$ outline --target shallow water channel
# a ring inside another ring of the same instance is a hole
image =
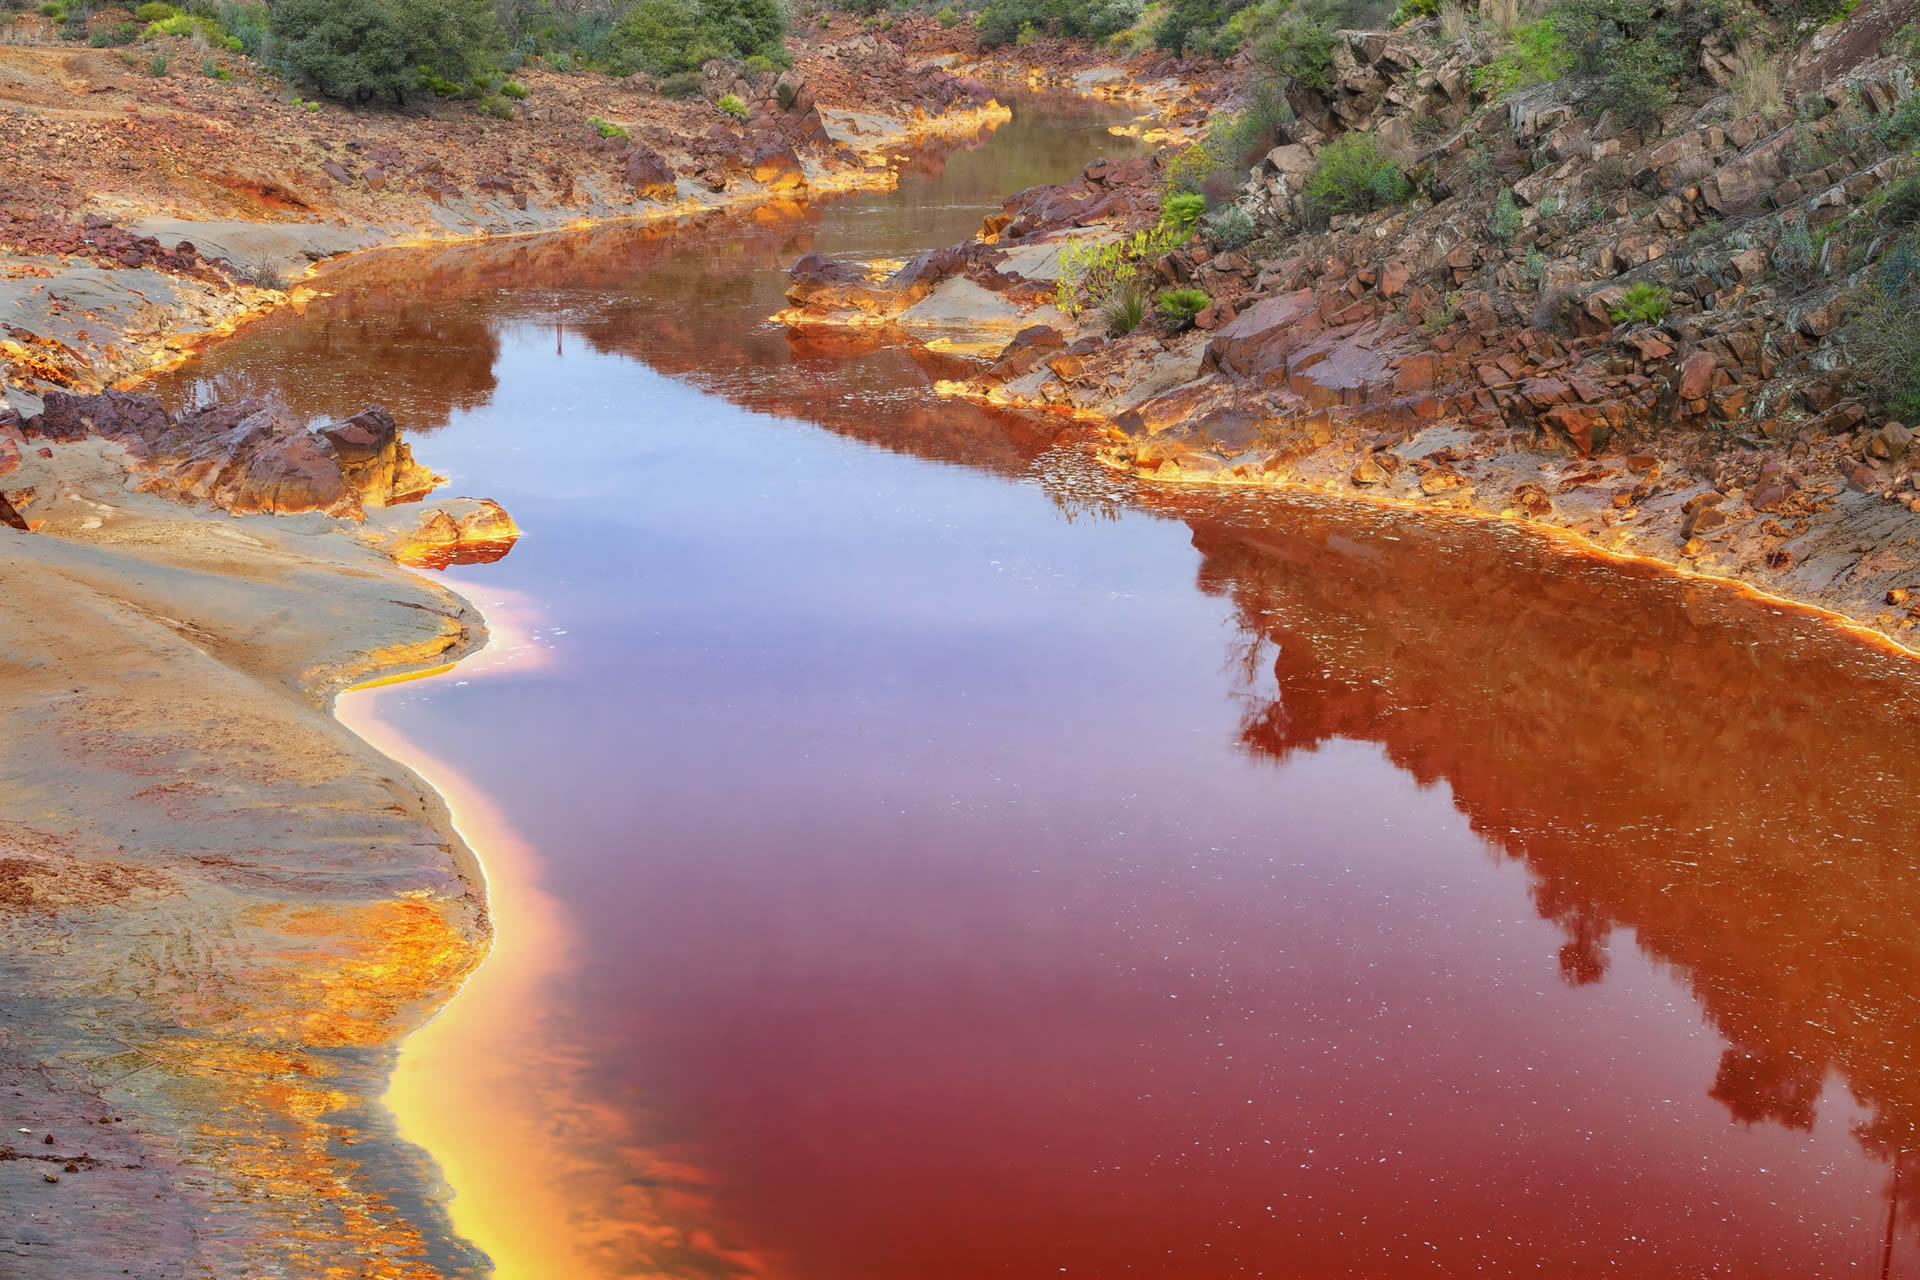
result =
[[[944,361],[868,340],[801,338],[767,322],[801,253],[894,258],[966,237],[1006,193],[1131,148],[1094,108],[1028,103],[994,136],[908,163],[899,190],[706,222],[376,255],[322,278],[335,295],[252,327],[166,380],[176,401],[274,393],[318,416],[384,400],[453,492],[497,497],[528,532],[505,560],[446,573],[496,624],[495,646],[449,675],[349,697],[342,712],[446,790],[488,869],[501,938],[493,959],[403,1056],[393,1099],[404,1129],[447,1170],[455,1222],[511,1276],[761,1276],[783,1280],[976,1280],[980,1277],[1920,1276],[1920,896],[1916,668],[1807,617],[1736,593],[1570,553],[1521,528],[1290,496],[1251,498],[1140,488],[1093,467],[1073,431],[935,398]]]

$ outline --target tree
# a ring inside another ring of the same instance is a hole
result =
[[[398,104],[417,83],[422,70],[455,82],[468,80],[500,43],[500,32],[490,0],[272,0],[269,10],[277,57],[293,77],[310,84],[327,96],[363,102],[390,93]]]
[[[615,41],[624,52],[652,75],[665,75],[697,68],[711,58],[765,56],[782,62],[785,19],[778,0],[638,0],[614,28]]]

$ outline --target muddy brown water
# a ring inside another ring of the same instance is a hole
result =
[[[998,134],[910,165],[898,191],[675,228],[631,228],[371,258],[326,279],[336,296],[253,327],[167,380],[176,400],[271,392],[318,416],[384,399],[455,491],[499,498],[529,532],[506,560],[446,575],[500,623],[495,648],[448,676],[380,690],[361,713],[450,794],[492,875],[502,935],[496,955],[403,1060],[395,1107],[449,1172],[455,1218],[510,1274],[876,1280],[996,1277],[1920,1276],[1920,955],[1915,666],[1784,607],[1641,567],[1578,556],[1520,528],[1282,495],[1256,499],[1139,488],[1091,466],[1074,430],[935,399],[945,362],[875,339],[805,338],[766,323],[801,252],[890,258],[966,236],[1006,192],[1129,148],[1093,109],[1026,103]]]

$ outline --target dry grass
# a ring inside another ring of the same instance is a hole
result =
[[[1757,113],[1769,117],[1779,114],[1785,105],[1782,69],[1778,58],[1767,53],[1757,40],[1748,39],[1734,53],[1735,66],[1731,78],[1731,87],[1739,114],[1743,116]]]
[[[1446,3],[1441,6],[1438,14],[1442,39],[1449,46],[1459,43],[1469,34],[1472,19],[1463,4]]]
[[[1508,36],[1524,19],[1526,7],[1522,0],[1478,0],[1479,14],[1483,23],[1503,36]]]

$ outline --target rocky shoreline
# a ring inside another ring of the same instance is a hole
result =
[[[869,280],[820,258],[797,263],[783,321],[799,329],[886,326],[914,340],[991,352],[985,368],[942,389],[983,402],[1072,417],[1091,428],[1105,463],[1147,481],[1226,486],[1299,486],[1346,497],[1529,522],[1605,554],[1639,557],[1834,614],[1903,646],[1920,620],[1920,499],[1910,426],[1874,414],[1848,389],[1843,342],[1849,280],[1837,265],[1797,279],[1775,267],[1794,216],[1819,221],[1835,245],[1854,239],[1856,272],[1890,241],[1874,233],[1872,197],[1915,165],[1859,142],[1861,128],[1833,122],[1817,173],[1796,173],[1816,125],[1781,131],[1756,118],[1595,137],[1588,123],[1548,94],[1477,114],[1468,108],[1472,52],[1440,43],[1431,23],[1396,32],[1342,32],[1335,87],[1301,106],[1278,145],[1242,180],[1239,204],[1272,233],[1242,248],[1224,248],[1201,227],[1150,267],[1149,289],[1199,289],[1207,303],[1190,321],[1111,336],[1097,313],[1068,314],[1056,305],[1063,249],[1111,242],[1158,222],[1176,149],[1014,195],[973,241],[922,255],[889,279]],[[1301,222],[1304,181],[1341,123],[1393,137],[1448,130],[1426,156],[1431,195],[1314,232]],[[1798,72],[1806,99],[1887,113],[1914,91],[1911,74],[1873,47],[1854,42],[1811,57]],[[1515,183],[1512,239],[1489,242],[1462,190],[1499,154],[1533,156],[1533,175]],[[1601,151],[1642,181],[1579,228],[1554,213],[1596,197],[1588,167]],[[1662,322],[1624,322],[1615,317],[1630,284],[1661,281],[1677,305]]]

